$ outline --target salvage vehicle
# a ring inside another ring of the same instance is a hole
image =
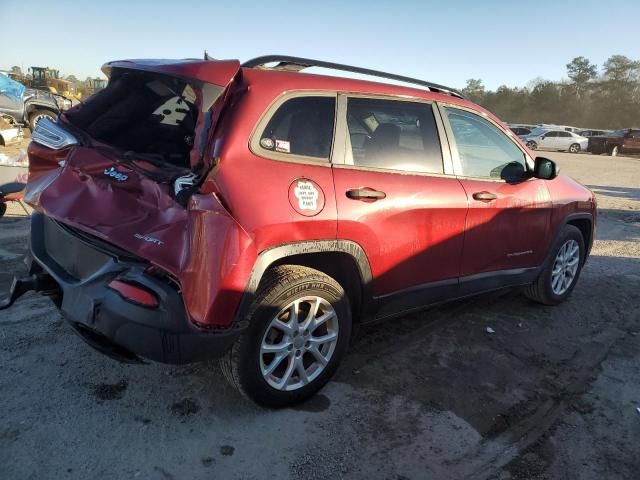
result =
[[[218,357],[226,379],[243,394],[264,406],[281,407],[305,400],[329,381],[346,353],[352,333],[362,326],[441,302],[501,288],[519,286],[530,299],[551,306],[569,298],[593,243],[597,204],[593,192],[559,173],[554,161],[533,155],[502,122],[455,90],[435,83],[357,67],[295,57],[265,56],[241,64],[236,60],[202,61],[132,60],[107,63],[102,69],[110,79],[107,87],[83,104],[63,113],[57,122],[41,121],[29,147],[30,173],[24,199],[36,210],[32,218],[28,277],[16,280],[0,308],[7,308],[24,292],[34,290],[50,296],[76,332],[91,346],[121,361],[193,362]],[[311,66],[412,83],[414,88],[356,79],[300,73]]]
[[[536,129],[528,135],[519,137],[525,142],[526,146],[532,150],[543,149],[561,151],[567,151],[571,153],[578,153],[582,150],[586,150],[588,143],[588,139],[575,133],[564,130],[551,130],[541,127],[540,131]]]
[[[61,110],[71,107],[71,102],[63,97],[55,95],[51,93],[28,88],[5,75],[0,74],[0,117],[14,125],[21,126],[28,126],[32,131],[36,124],[43,118],[47,118],[55,120]]]
[[[625,128],[614,131],[607,135],[589,137],[587,150],[593,154],[598,155],[604,153],[614,157],[619,154],[628,153],[640,153],[640,129],[629,128]]]

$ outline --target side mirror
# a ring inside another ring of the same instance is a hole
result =
[[[536,157],[535,162],[533,176],[540,179],[549,180],[556,178],[559,172],[559,168],[557,166],[555,162],[547,158],[541,157]]]

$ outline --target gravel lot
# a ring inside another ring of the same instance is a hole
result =
[[[640,401],[640,159],[549,153],[567,174],[592,188],[598,194],[600,217],[596,244],[571,299],[559,307],[544,307],[528,302],[515,291],[505,291],[451,304],[380,325],[361,334],[335,379],[318,396],[297,409],[266,411],[239,397],[225,382],[214,363],[179,367],[156,364],[137,366],[119,364],[91,350],[72,332],[47,299],[30,294],[0,317],[0,479],[46,478],[243,479],[255,478],[522,479],[636,479],[639,471]],[[0,224],[0,291],[7,291],[12,275],[23,273],[22,257],[28,232],[28,219],[14,206]],[[496,333],[485,333],[489,325]]]

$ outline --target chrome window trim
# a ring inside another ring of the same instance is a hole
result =
[[[404,170],[397,170],[357,165],[337,164],[333,164],[333,167],[337,169],[347,169],[365,171],[379,173],[392,174],[404,176],[417,176],[430,177],[447,178],[451,179],[456,177],[448,174],[442,173],[421,172]]]

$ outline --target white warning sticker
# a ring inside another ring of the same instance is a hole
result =
[[[299,208],[302,210],[318,210],[317,201],[319,196],[319,192],[311,182],[305,181],[298,181],[297,185],[294,190],[294,195],[298,198]]]
[[[290,142],[288,141],[275,139],[275,150],[278,152],[290,153]]]

